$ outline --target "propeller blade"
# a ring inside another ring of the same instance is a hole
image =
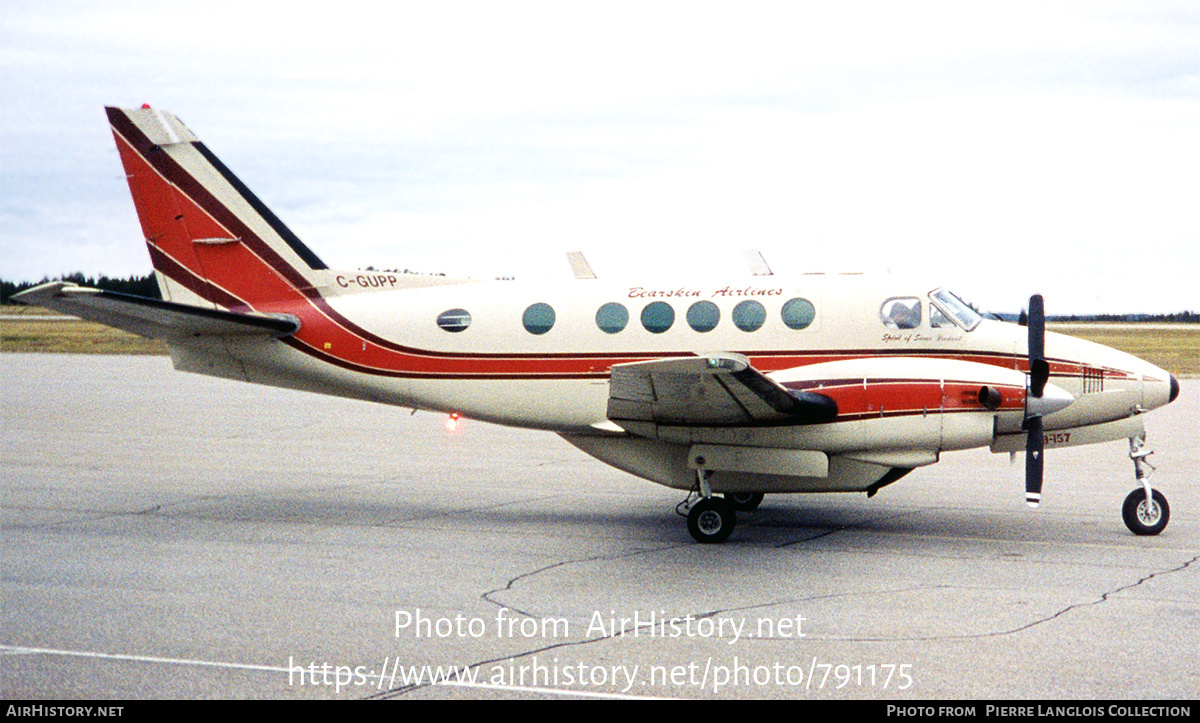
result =
[[[1045,327],[1044,303],[1042,295],[1032,295],[1029,302],[1028,321],[1028,349],[1030,369],[1030,394],[1035,397],[1042,397],[1049,377],[1049,366],[1044,357]]]
[[[1041,492],[1043,480],[1044,453],[1044,439],[1042,419],[1039,415],[1026,420],[1027,435],[1026,446],[1026,501],[1029,506],[1035,508],[1039,506],[1041,499]]]
[[[1040,505],[1044,471],[1044,435],[1042,413],[1045,405],[1040,403],[1045,394],[1049,376],[1049,365],[1045,358],[1045,318],[1043,297],[1036,294],[1030,297],[1026,319],[1028,338],[1029,380],[1024,427],[1027,431],[1026,448],[1026,501],[1029,506],[1035,508]]]

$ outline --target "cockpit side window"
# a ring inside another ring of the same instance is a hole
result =
[[[880,318],[885,326],[892,329],[913,329],[920,326],[922,316],[920,299],[913,297],[893,297],[884,302],[880,308]]]
[[[983,318],[959,297],[944,289],[938,289],[930,292],[929,297],[931,301],[931,320],[935,311],[940,311],[957,325],[967,331],[973,330]]]
[[[929,311],[930,326],[933,328],[946,328],[955,327],[955,323],[935,305],[931,304]]]

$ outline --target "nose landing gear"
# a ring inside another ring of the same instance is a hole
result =
[[[1166,527],[1169,520],[1170,510],[1165,496],[1158,491],[1151,488],[1149,481],[1155,469],[1146,458],[1154,452],[1145,448],[1146,440],[1144,432],[1138,436],[1129,438],[1130,457],[1134,464],[1136,478],[1141,486],[1133,491],[1126,497],[1122,509],[1122,515],[1127,528],[1136,535],[1157,535]]]

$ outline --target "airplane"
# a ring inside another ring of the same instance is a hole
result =
[[[1046,331],[1044,301],[1031,297],[1025,326],[985,318],[947,288],[890,277],[809,273],[790,278],[775,275],[760,254],[748,252],[749,268],[708,278],[634,281],[598,278],[581,253],[568,254],[574,278],[552,281],[483,280],[387,271],[330,269],[176,117],[149,106],[106,109],[160,290],[162,301],[50,281],[13,298],[166,341],[176,370],[353,398],[556,433],[580,450],[618,469],[688,494],[678,508],[697,543],[722,543],[768,493],[876,492],[951,451],[987,447],[994,452],[1025,453],[1026,502],[1040,504],[1045,449],[1128,439],[1136,481],[1121,510],[1126,524],[1135,535],[1157,535],[1167,526],[1170,510],[1165,496],[1151,487],[1144,414],[1177,399],[1180,384],[1172,374],[1122,351]]]

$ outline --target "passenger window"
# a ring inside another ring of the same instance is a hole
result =
[[[523,314],[523,323],[526,330],[532,334],[539,335],[547,333],[554,325],[556,316],[552,306],[541,302],[530,305]]]
[[[911,297],[897,297],[886,300],[881,307],[880,314],[881,319],[885,326],[894,329],[910,329],[917,328],[921,322],[921,305],[919,299]]]
[[[711,331],[718,325],[720,318],[720,309],[711,301],[700,301],[693,304],[688,310],[686,316],[687,323],[693,330],[703,333]]]
[[[599,308],[596,314],[596,324],[604,333],[615,334],[625,329],[628,323],[629,315],[626,307],[619,303],[611,302],[605,304]]]
[[[752,332],[762,327],[766,319],[766,309],[760,302],[753,300],[747,300],[740,303],[733,309],[732,316],[733,324],[743,331]]]
[[[796,330],[804,329],[811,325],[815,318],[815,308],[811,302],[802,298],[795,298],[786,302],[781,309],[781,317],[784,324],[789,328]]]
[[[675,318],[675,312],[669,304],[660,301],[648,304],[641,313],[641,321],[645,329],[656,334],[665,332],[673,325]]]
[[[463,309],[456,308],[445,311],[438,315],[436,322],[437,326],[445,331],[455,333],[463,331],[468,328],[471,323],[471,317],[470,313]]]

